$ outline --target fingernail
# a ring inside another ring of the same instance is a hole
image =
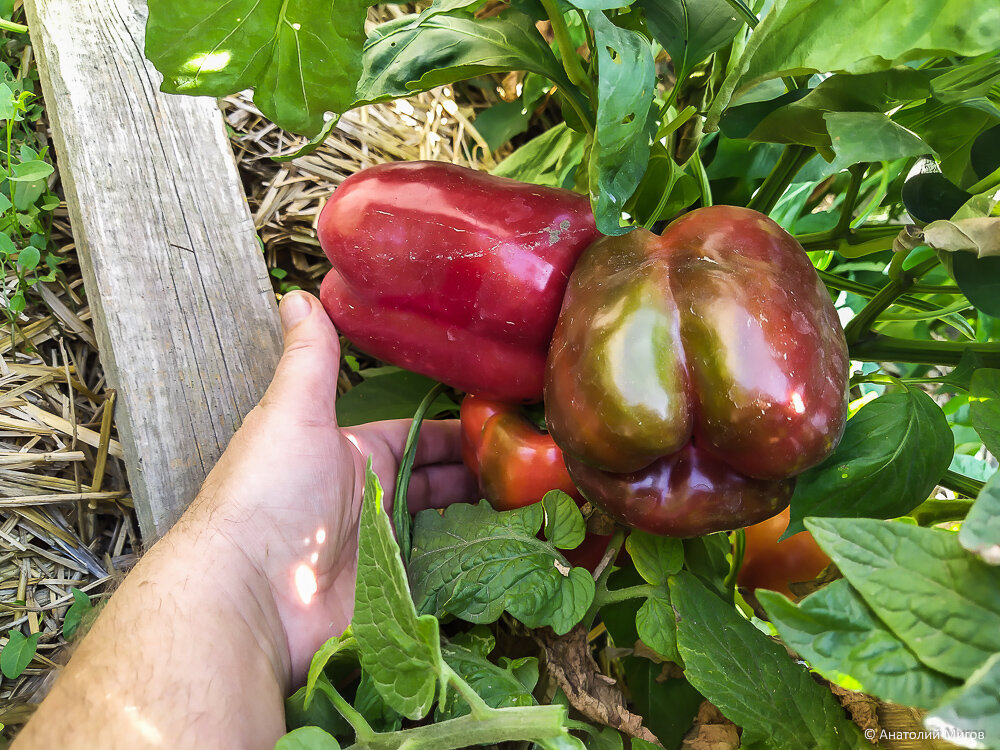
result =
[[[302,292],[294,291],[283,296],[279,306],[279,312],[283,329],[286,332],[303,320],[311,313],[312,306],[306,294]]]

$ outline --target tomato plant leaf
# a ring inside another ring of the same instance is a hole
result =
[[[413,372],[394,370],[367,378],[338,398],[336,406],[338,425],[344,427],[388,419],[411,418],[429,390],[436,384],[434,380]],[[426,416],[431,417],[459,406],[443,392],[436,400]]]
[[[758,589],[757,597],[786,644],[797,652],[822,676],[848,689],[860,691],[903,705],[925,708],[933,707],[944,693],[960,683],[924,665],[916,656],[871,610],[845,579],[839,579],[824,587],[796,605],[780,594]]]
[[[274,750],[340,750],[340,745],[334,737],[318,727],[314,726],[305,726],[294,730],[283,736],[277,741]]]
[[[406,575],[389,518],[382,506],[383,492],[369,459],[362,507],[355,608],[351,627],[358,644],[361,667],[371,676],[377,690],[389,706],[411,719],[419,719],[426,715],[434,701],[436,685],[442,671],[438,620],[430,615],[418,616],[406,585]]]
[[[879,618],[928,666],[945,674],[962,679],[966,678],[1000,647],[1000,569],[989,566],[962,548],[955,533],[939,529],[920,528],[909,524],[865,519],[810,518],[807,526],[819,544]]]
[[[308,670],[304,696],[305,707],[308,708],[313,697],[317,681],[331,659],[338,653],[342,651],[356,651],[357,643],[353,637],[349,627],[346,632],[340,636],[331,637],[319,648],[312,658]]]
[[[636,616],[636,627],[640,640],[667,660],[684,665],[677,647],[676,624],[675,613],[672,607],[669,592],[666,588],[658,589],[655,595],[649,596],[640,608]]]
[[[691,728],[698,710],[705,698],[683,678],[664,678],[664,665],[640,657],[626,656],[622,661],[634,710],[643,717],[643,724],[655,734],[665,748],[681,748],[684,737]]]
[[[996,699],[1000,692],[1000,652],[992,656],[978,669],[969,678],[964,686],[925,717],[924,724],[929,730],[938,731],[946,738],[959,732],[977,736],[981,741],[1000,736],[1000,702]]]
[[[970,384],[970,414],[973,427],[990,453],[996,456],[1000,455],[1000,370],[981,368],[973,373]]]
[[[720,709],[725,716],[743,728],[742,746],[796,750],[805,746],[822,747],[828,749],[869,747],[856,726],[847,719],[830,691],[814,682],[808,670],[790,658],[784,647],[773,641],[737,613],[733,605],[722,600],[684,571],[670,579],[670,594],[677,621],[677,646],[685,665],[685,675],[692,686]]]
[[[626,202],[637,188],[646,169],[650,153],[650,140],[655,128],[655,110],[652,106],[655,84],[655,72],[651,46],[641,34],[614,26],[601,11],[591,11],[588,16],[595,38],[598,62],[598,100],[595,133],[588,166],[590,198],[598,229],[606,235],[619,235],[629,231],[630,227],[621,227],[620,217]]]
[[[435,15],[422,20],[415,16],[408,16],[390,21],[375,28],[364,46],[364,73],[357,85],[357,99],[361,104],[408,96],[442,85],[490,73],[523,70],[540,74],[562,86],[571,86],[556,59],[529,17],[516,11],[509,10],[499,16],[480,20],[465,16]]]
[[[19,629],[9,630],[8,641],[0,653],[0,672],[9,679],[15,679],[21,675],[30,663],[36,652],[41,633],[35,633],[26,637]]]
[[[643,9],[650,32],[669,54],[677,75],[677,80],[682,81],[691,70],[710,55],[731,41],[744,24],[728,0],[638,0],[637,5]]]
[[[580,510],[575,501],[565,492],[561,490],[551,490],[542,498],[542,506],[545,514],[544,529],[545,537],[556,547],[560,549],[575,549],[583,541],[586,534],[586,523]]]
[[[665,584],[669,576],[675,574],[681,569],[684,559],[684,547],[681,539],[655,535],[633,529],[626,541],[626,548],[639,574],[649,583],[656,585]]]
[[[963,523],[958,535],[960,544],[969,551],[977,555],[987,563],[995,566],[1000,564],[1000,472],[994,474],[982,489]]]
[[[565,634],[583,617],[592,602],[595,588],[593,578],[583,568],[572,568],[551,543],[536,538],[544,517],[539,503],[503,513],[494,510],[484,501],[476,505],[454,504],[441,514],[434,510],[423,511],[415,517],[413,548],[409,569],[411,586],[418,612],[439,614],[449,613],[473,623],[488,623],[497,620],[505,610],[529,627],[551,626],[558,634]]]
[[[334,736],[348,736],[354,732],[353,728],[341,715],[334,705],[326,691],[334,689],[325,675],[320,678],[320,682],[325,681],[324,689],[320,690],[310,703],[307,709],[305,702],[305,686],[298,689],[293,695],[286,699],[284,704],[286,728],[290,731],[305,726],[315,726]]]
[[[362,72],[361,57],[368,0],[327,0],[320,9],[312,0],[233,0],[221,4],[212,0],[150,0],[146,36],[146,55],[164,76],[161,87],[165,92],[219,97],[254,87],[254,101],[262,113],[281,127],[311,136],[322,130],[326,110],[341,113],[351,107],[355,97],[355,86]]]
[[[74,587],[70,590],[73,598],[73,603],[69,606],[63,619],[63,624],[62,628],[63,636],[66,640],[72,639],[79,627],[83,618],[94,610],[90,597],[84,592]]]
[[[791,503],[790,523],[782,539],[803,530],[802,519],[806,516],[891,518],[906,514],[926,499],[951,462],[954,446],[954,436],[940,407],[922,390],[910,389],[904,392],[890,393],[864,405],[847,424],[844,436],[835,451],[820,464],[799,476]]]

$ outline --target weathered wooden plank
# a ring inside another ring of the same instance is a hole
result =
[[[108,380],[119,392],[117,422],[143,535],[148,542],[165,532],[192,498],[246,413],[256,404],[269,381],[280,352],[280,334],[271,287],[218,108],[213,100],[160,94],[159,75],[143,57],[145,5],[141,0],[27,0],[25,5],[86,288]]]

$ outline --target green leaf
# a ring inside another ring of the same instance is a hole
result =
[[[922,390],[910,389],[904,392],[890,393],[866,404],[848,421],[844,435],[836,450],[823,462],[799,476],[791,503],[790,522],[783,539],[803,530],[802,519],[807,516],[892,518],[906,514],[926,499],[949,465],[953,454],[954,437],[939,406]]]
[[[683,572],[670,580],[671,601],[676,612],[678,649],[685,663],[685,676],[697,690],[720,709],[725,716],[743,728],[741,742],[744,747],[765,747],[777,750],[817,747],[826,750],[867,747],[857,726],[850,722],[830,692],[813,681],[808,670],[790,658],[784,647],[774,642],[738,613],[733,606],[714,595],[689,574]]]
[[[627,656],[622,661],[625,670],[626,682],[634,706],[632,710],[643,717],[643,724],[655,734],[665,748],[680,748],[684,737],[691,728],[704,697],[685,679],[665,678],[664,666],[643,658]],[[633,738],[633,749],[637,749]]]
[[[640,640],[667,660],[683,666],[683,662],[678,652],[675,613],[671,605],[669,591],[665,588],[647,598],[636,615],[636,627]]]
[[[336,406],[338,424],[343,427],[389,419],[410,418],[430,389],[435,385],[435,381],[422,375],[402,370],[393,371],[367,378],[338,398]],[[448,410],[457,409],[458,405],[443,393],[436,399],[427,416],[431,417]]]
[[[476,129],[486,142],[488,149],[492,152],[497,150],[513,137],[525,131],[529,124],[532,112],[527,108],[521,98],[511,102],[500,102],[480,112],[475,119],[475,125]]]
[[[435,15],[420,21],[417,16],[408,16],[390,21],[375,28],[364,46],[364,73],[357,85],[357,101],[366,103],[404,97],[442,85],[490,73],[523,70],[540,74],[563,86],[570,86],[558,62],[529,17],[509,9],[501,15],[486,19],[476,19],[465,16]]]
[[[253,86],[255,103],[264,115],[285,129],[313,136],[323,129],[325,111],[341,113],[353,105],[356,84],[362,72],[361,50],[364,42],[364,23],[370,3],[366,0],[326,0],[321,9],[310,0],[232,0],[221,4],[212,0],[150,0],[146,36],[146,55],[163,75],[162,90],[173,93],[221,97]]]
[[[313,726],[307,726],[298,728],[282,737],[277,741],[274,750],[340,750],[340,745],[335,738],[320,728]]]
[[[613,10],[619,8],[630,6],[636,0],[568,0],[573,6],[582,10]]]
[[[1000,456],[1000,370],[981,368],[973,373],[970,384],[970,413],[972,425],[989,452],[995,456]]]
[[[561,490],[550,490],[542,499],[542,506],[545,514],[544,531],[545,536],[557,549],[574,549],[582,543],[586,534],[586,523],[580,510],[575,501],[565,492]]]
[[[350,736],[354,731],[351,725],[340,714],[324,690],[320,690],[307,707],[305,696],[306,689],[304,685],[291,696],[285,700],[285,721],[288,731],[307,726],[317,727],[335,736]],[[329,680],[324,676],[320,680],[329,684]],[[332,684],[329,688],[324,688],[332,690]]]
[[[403,716],[388,704],[379,693],[375,684],[370,675],[362,670],[360,681],[353,700],[353,705],[375,732],[389,732],[398,731],[402,726]]]
[[[408,718],[416,720],[425,717],[434,700],[436,684],[443,673],[437,618],[429,615],[417,616],[406,583],[406,576],[389,519],[382,506],[382,489],[368,459],[360,523],[359,558],[352,629],[358,643],[361,666],[371,677],[377,690],[387,704]]]
[[[834,167],[845,168],[859,162],[889,161],[906,157],[927,154],[932,150],[914,133],[894,122],[882,113],[848,112],[827,112],[824,117],[836,158],[833,163]]]
[[[32,160],[13,165],[11,169],[12,173],[8,179],[12,182],[21,183],[32,182],[48,178],[54,171],[54,167],[46,162],[39,160]]]
[[[958,536],[960,544],[969,551],[977,555],[987,563],[993,565],[1000,565],[1000,472],[997,472],[984,486],[963,523]]]
[[[491,708],[498,708],[535,705],[536,701],[531,692],[537,682],[539,672],[537,658],[531,657],[513,660],[504,659],[502,667],[486,659],[495,646],[492,635],[487,630],[485,639],[481,630],[470,637],[463,634],[442,645],[442,654],[447,664],[475,690]],[[445,704],[437,710],[436,721],[442,721],[468,714],[470,710],[467,702],[450,690]]]
[[[744,23],[739,17],[728,0],[638,0],[637,5],[643,9],[650,32],[669,54],[677,75],[677,80],[682,81],[695,66],[716,51],[731,42]]]
[[[39,250],[35,247],[30,245],[22,249],[18,255],[17,263],[20,268],[27,272],[36,269],[41,257]]]
[[[945,692],[957,684],[955,680],[922,664],[915,655],[871,610],[845,579],[838,579],[803,600],[797,606],[779,593],[757,590],[757,597],[786,644],[800,655],[822,676],[848,689],[867,693],[888,701],[919,708],[932,708]]]
[[[650,140],[655,129],[655,110],[652,106],[655,86],[655,73],[651,45],[641,34],[614,26],[600,11],[590,11],[588,18],[595,36],[598,64],[598,100],[595,132],[588,167],[590,197],[598,229],[606,235],[621,235],[631,228],[621,226],[620,218],[626,202],[636,190],[646,169],[650,153]]]
[[[93,606],[90,597],[84,592],[74,587],[70,589],[73,599],[73,603],[69,606],[63,619],[62,632],[65,639],[70,641],[78,629],[83,618],[93,610]]]
[[[1000,569],[990,567],[961,547],[955,532],[923,528],[907,524],[864,519],[810,518],[806,524],[815,539],[879,618],[928,666],[945,674],[965,679],[992,654],[1000,650]]]
[[[739,60],[725,80],[709,112],[707,128],[711,130],[735,93],[766,80],[783,76],[831,72],[865,73],[888,69],[909,61],[947,54],[975,56],[1000,48],[1000,17],[994,0],[927,0],[902,6],[895,0],[858,0],[845,4],[816,0],[778,0],[752,34]],[[905,33],[901,33],[901,14],[905,14]],[[968,22],[971,17],[978,20],[973,25]],[[835,41],[830,34],[837,29]]]
[[[977,309],[994,317],[1000,317],[1000,257],[996,256],[978,258],[973,252],[957,252],[952,255],[951,262],[952,275],[962,292]]]
[[[503,513],[494,510],[484,501],[476,505],[454,504],[442,514],[435,510],[422,511],[415,518],[413,548],[409,569],[412,592],[419,612],[441,615],[449,613],[475,624],[497,621],[504,609],[530,628],[550,626],[559,634],[564,634],[580,621],[592,602],[595,589],[593,577],[583,568],[572,568],[551,543],[536,538],[543,521],[542,507],[539,503]]]
[[[971,747],[997,746],[996,738],[1000,737],[1000,702],[997,698],[1000,693],[1000,652],[992,656],[972,674],[964,686],[924,718],[924,725],[930,730],[940,732],[945,739],[954,739],[959,733],[966,734],[964,746]],[[976,739],[982,744],[965,744]]]
[[[626,541],[626,548],[633,561],[639,574],[649,583],[655,585],[665,584],[669,576],[677,573],[684,563],[684,547],[681,539],[655,535],[633,529]]]
[[[0,214],[5,213],[10,209],[13,205],[9,199],[6,195],[0,194]]]
[[[0,672],[9,679],[15,679],[20,676],[30,663],[36,652],[41,633],[35,633],[27,637],[19,630],[14,629],[9,632],[8,641],[0,653]]]
[[[304,697],[307,709],[313,697],[317,681],[329,662],[340,651],[356,651],[357,643],[351,634],[350,626],[341,636],[334,636],[327,640],[312,657],[308,671]]]
[[[564,122],[559,124],[524,144],[505,159],[492,171],[493,175],[535,184],[553,187],[564,187],[572,173],[580,163],[584,152],[584,137],[572,130]]]

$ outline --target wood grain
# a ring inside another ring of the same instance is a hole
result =
[[[119,396],[116,417],[143,537],[148,543],[165,532],[191,500],[247,412],[258,402],[272,375],[281,347],[273,293],[218,107],[211,99],[165,95],[158,91],[160,76],[144,58],[145,4],[139,0],[26,0],[25,4],[70,215],[106,375]]]

